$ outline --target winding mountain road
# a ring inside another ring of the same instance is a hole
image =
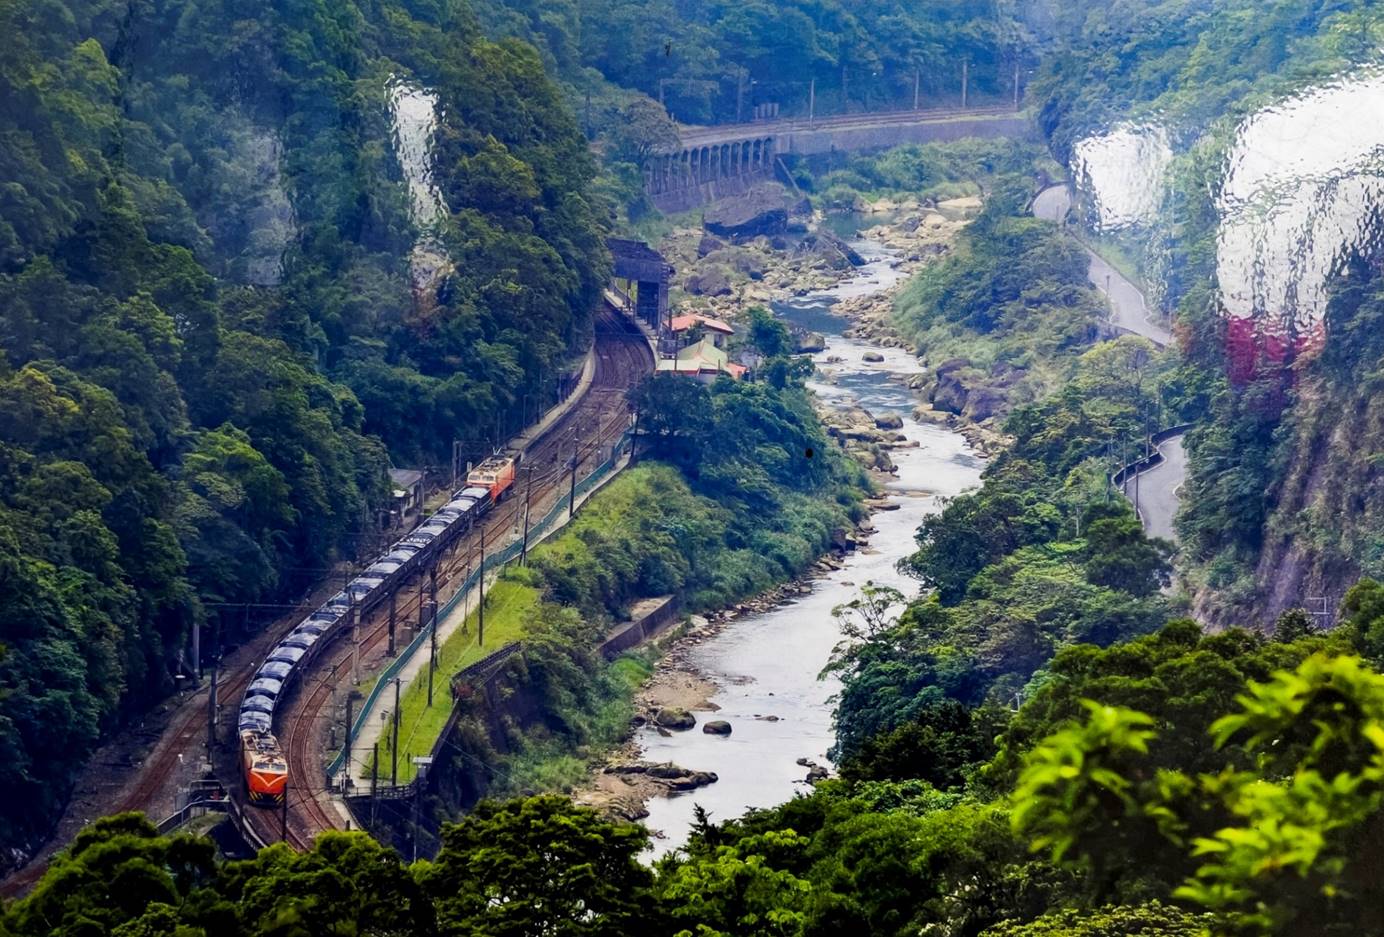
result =
[[[1186,475],[1186,454],[1180,434],[1158,445],[1163,460],[1126,481],[1123,487],[1125,495],[1135,502],[1147,534],[1176,542],[1177,538],[1173,522],[1179,506],[1179,492]],[[1142,336],[1161,349],[1171,343],[1172,336],[1168,329],[1151,320],[1143,294],[1134,284],[1089,248],[1085,248],[1090,258],[1088,277],[1091,283],[1106,296],[1111,306],[1111,323],[1124,332]],[[1069,185],[1062,183],[1045,188],[1034,198],[1032,210],[1035,217],[1061,224],[1065,222],[1072,206],[1072,193]]]

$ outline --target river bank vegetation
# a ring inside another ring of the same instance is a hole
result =
[[[979,100],[1004,100],[1035,50],[1044,57],[1027,88],[1053,152],[1065,161],[1077,140],[1118,120],[1162,120],[1176,146],[1166,230],[1142,261],[1174,314],[1179,357],[1132,338],[1098,342],[1102,309],[1077,246],[1051,226],[1023,217],[1035,161],[1020,150],[910,148],[849,163],[822,190],[843,203],[861,193],[952,194],[985,172],[982,214],[900,297],[893,324],[929,356],[932,407],[996,427],[1007,438],[979,487],[922,521],[908,567],[924,589],[912,598],[870,586],[840,610],[846,637],[827,667],[840,678],[836,778],[781,806],[736,819],[701,817],[688,847],[651,866],[639,862],[648,834],[551,795],[487,802],[442,829],[435,858],[410,864],[362,834],[325,834],[301,856],[277,844],[247,862],[221,861],[210,839],[166,836],[132,814],[91,822],[26,898],[3,905],[0,932],[18,935],[466,934],[917,935],[932,937],[1360,935],[1383,932],[1384,586],[1360,574],[1384,571],[1378,389],[1384,297],[1377,256],[1363,252],[1337,269],[1321,353],[1231,374],[1216,287],[1217,189],[1240,117],[1291,89],[1377,60],[1383,10],[1359,0],[1108,0],[1026,5],[799,2],[704,3],[399,0],[326,4],[0,0],[0,751],[0,845],[8,862],[38,842],[97,741],[136,721],[186,673],[189,630],[291,600],[365,540],[362,522],[388,503],[387,465],[446,458],[455,439],[485,449],[503,437],[588,347],[608,228],[645,210],[638,159],[669,143],[673,120],[734,120],[761,104],[836,111],[952,102],[964,62]],[[646,458],[502,586],[504,625],[525,642],[505,690],[525,700],[528,732],[468,715],[449,754],[453,801],[567,784],[586,752],[629,726],[629,694],[651,665],[637,654],[606,663],[597,647],[639,596],[680,593],[688,610],[722,605],[801,571],[859,511],[860,476],[811,416],[797,363],[766,348],[763,383],[649,381],[636,395]],[[1203,630],[1168,593],[1170,545],[1148,538],[1107,475],[1153,427],[1194,419],[1180,533],[1196,610],[1222,628]],[[389,90],[404,80],[438,95],[432,181],[445,209],[433,226],[417,222],[388,114]],[[439,280],[419,288],[410,258],[425,233],[451,258]],[[1295,604],[1323,594],[1330,633]]]
[[[52,933],[53,921],[121,935],[267,934],[382,929],[409,934],[462,933],[826,935],[849,929],[875,934],[1070,935],[1328,934],[1372,932],[1379,927],[1376,863],[1384,678],[1375,672],[1384,628],[1384,587],[1363,582],[1346,602],[1343,626],[1330,636],[1315,634],[1303,615],[1289,616],[1273,640],[1240,629],[1209,636],[1185,619],[1107,650],[1086,644],[1059,651],[1041,684],[1019,709],[944,704],[929,713],[926,733],[886,737],[843,762],[843,778],[779,807],[720,824],[703,821],[686,850],[649,868],[637,860],[648,833],[552,796],[488,803],[445,831],[437,859],[409,865],[362,834],[327,834],[302,856],[276,845],[249,862],[216,863],[211,842],[186,836],[158,837],[143,819],[130,815],[100,821],[82,833],[29,897],[5,908],[5,930],[16,935]]]
[[[476,615],[444,645],[442,657],[460,665],[515,639],[524,649],[508,670],[507,685],[527,700],[524,719],[515,719],[498,738],[484,727],[495,718],[482,707],[467,715],[445,757],[466,781],[453,797],[467,804],[483,793],[512,794],[527,790],[567,790],[586,774],[590,754],[623,741],[633,714],[631,693],[649,672],[646,653],[627,654],[608,665],[598,648],[638,599],[674,596],[683,614],[722,609],[799,576],[865,515],[859,501],[869,488],[862,469],[825,435],[798,376],[779,386],[722,379],[711,385],[665,375],[650,378],[630,396],[641,425],[639,464],[625,470],[591,498],[560,534],[530,550],[528,567],[509,568],[487,598],[489,645],[478,647]],[[400,732],[400,751],[416,755],[432,750],[450,707],[426,708],[426,674],[408,687]],[[800,370],[785,353],[791,348],[781,324],[770,323],[758,335],[766,372]],[[392,738],[381,738],[380,763],[392,763]],[[399,780],[413,777],[407,766]]]

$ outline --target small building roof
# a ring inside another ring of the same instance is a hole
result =
[[[408,489],[421,481],[423,474],[420,470],[391,468],[387,471],[391,481],[396,488]]]
[[[703,339],[678,351],[674,357],[660,359],[657,364],[657,371],[688,375],[726,373],[738,380],[743,377],[747,370],[744,366],[730,362],[725,351],[716,347],[710,338]]]
[[[692,313],[671,318],[670,327],[673,332],[685,331],[699,324],[710,330],[722,333],[727,335],[734,334],[734,328],[723,321],[697,313]]]

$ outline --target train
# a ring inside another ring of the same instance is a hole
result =
[[[274,731],[275,710],[320,652],[355,621],[364,620],[415,572],[427,569],[513,488],[520,459],[518,452],[491,456],[468,473],[464,487],[453,492],[446,504],[393,544],[338,592],[296,624],[267,655],[249,683],[240,704],[237,726],[240,742],[242,780],[248,803],[259,806],[283,805],[290,779],[287,760]]]
[[[494,503],[502,500],[511,489],[516,479],[519,459],[514,456],[505,455],[493,457],[484,461],[469,472],[467,478],[467,485],[487,488]]]

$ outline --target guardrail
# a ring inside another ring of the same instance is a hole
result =
[[[229,795],[218,798],[205,798],[188,803],[176,812],[160,821],[155,827],[161,836],[167,834],[196,818],[211,813],[222,813],[228,816],[238,832],[248,845],[257,851],[264,848],[266,843],[245,820],[242,808]]]
[[[365,725],[380,695],[419,649],[430,639],[432,631],[488,572],[503,568],[519,556],[524,544],[518,540],[487,556],[483,565],[472,572],[454,594],[438,610],[431,620],[381,673],[364,701],[354,722],[348,729],[352,738],[356,737]],[[578,498],[587,493],[613,471],[633,437],[632,430],[627,430],[615,441],[609,457],[576,484],[575,493]],[[530,544],[542,539],[568,509],[567,499],[563,498],[534,525],[530,527]],[[342,768],[345,754],[344,748],[326,767],[326,784],[331,787]]]
[[[809,118],[802,117],[710,126],[679,126],[679,136],[683,148],[707,145],[747,137],[848,128],[857,126],[866,127],[888,124],[908,124],[963,117],[981,117],[1009,115],[1022,113],[1022,109],[1009,104],[963,108],[943,108],[920,110],[907,109]]]
[[[1110,483],[1117,491],[1124,492],[1124,484],[1131,478],[1155,467],[1163,462],[1164,458],[1159,447],[1164,442],[1184,434],[1196,425],[1192,423],[1185,423],[1166,428],[1155,433],[1150,436],[1151,453],[1147,457],[1128,463],[1109,476]],[[1135,504],[1136,516],[1142,526],[1144,521],[1143,514]]]

